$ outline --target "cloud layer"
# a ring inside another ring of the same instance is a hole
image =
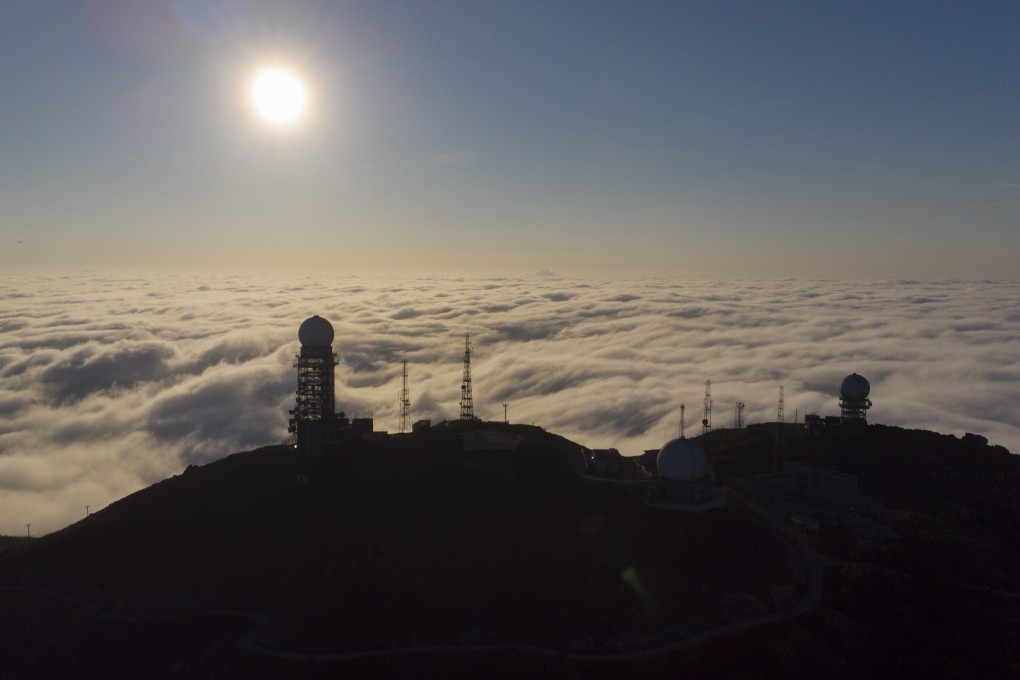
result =
[[[700,420],[706,379],[712,381],[714,425],[731,426],[736,401],[745,402],[745,423],[775,420],[780,385],[784,386],[786,420],[809,413],[836,414],[838,384],[850,372],[861,373],[872,383],[871,421],[951,433],[975,432],[1020,452],[1020,304],[1020,283],[1010,282],[940,281],[837,282],[817,281],[678,282],[659,280],[583,281],[544,276],[531,279],[391,279],[229,276],[128,278],[83,274],[63,277],[0,277],[0,533],[51,532],[122,496],[197,463],[284,439],[296,381],[293,365],[298,324],[313,313],[331,320],[336,330],[337,408],[351,415],[374,415],[377,429],[397,429],[400,359],[408,359],[413,416],[436,420],[458,416],[464,333],[472,334],[475,410],[483,418],[502,419],[505,400],[511,421],[533,423],[592,447],[615,446],[626,454],[657,447],[678,432],[680,403],[685,402],[689,433]]]

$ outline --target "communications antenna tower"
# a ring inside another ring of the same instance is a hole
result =
[[[704,413],[702,421],[702,435],[706,434],[710,432],[712,428],[712,422],[711,417],[712,411],[711,382],[709,379],[705,384],[706,386],[704,402]]]
[[[784,445],[784,430],[783,426],[784,420],[784,389],[781,384],[780,389],[777,416],[775,439],[774,462],[774,470],[779,471],[782,467],[782,453]]]
[[[402,384],[399,398],[400,416],[399,432],[403,433],[407,432],[410,424],[410,407],[408,383],[407,361],[405,358],[402,363]]]
[[[745,405],[743,402],[737,402],[735,408],[734,424],[733,428],[738,430],[743,428],[743,412]]]
[[[680,439],[685,439],[685,405],[682,401],[680,409]]]
[[[465,342],[464,365],[462,383],[462,393],[460,403],[460,420],[474,420],[471,370],[470,363],[472,351],[469,334],[465,334]]]

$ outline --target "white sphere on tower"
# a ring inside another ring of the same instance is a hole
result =
[[[298,336],[302,346],[311,347],[327,347],[331,346],[334,336],[334,330],[330,322],[323,318],[316,315],[305,320],[299,328]]]
[[[845,400],[855,401],[859,401],[867,399],[870,393],[870,383],[862,376],[855,373],[845,377],[841,384],[840,391],[840,397]]]

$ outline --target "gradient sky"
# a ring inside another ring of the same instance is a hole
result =
[[[1014,277],[1020,244],[1020,3],[1012,2],[545,2],[377,2],[201,0],[0,0],[0,267],[226,269],[271,268],[518,274],[547,269],[566,274],[623,275]],[[298,130],[274,130],[253,119],[243,89],[257,66],[285,63],[305,76],[311,90],[310,116]]]

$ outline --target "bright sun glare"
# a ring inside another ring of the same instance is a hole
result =
[[[290,72],[279,69],[266,69],[258,72],[252,82],[250,93],[255,110],[262,119],[271,124],[283,126],[294,124],[301,118],[305,110],[307,99],[305,89],[301,81]]]

